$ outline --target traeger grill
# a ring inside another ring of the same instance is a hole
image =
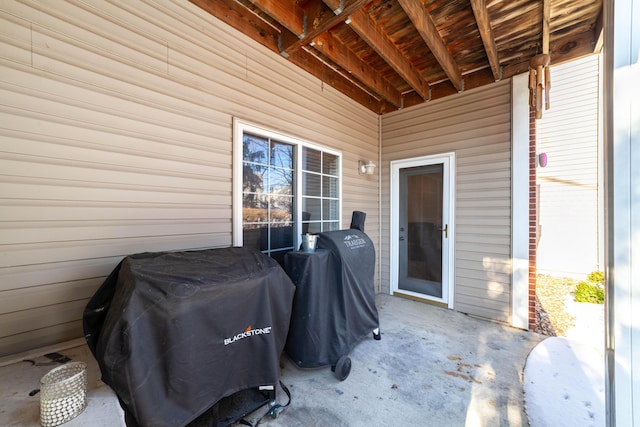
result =
[[[340,381],[346,379],[351,369],[351,361],[348,355],[359,341],[372,332],[375,339],[380,339],[378,315],[375,303],[374,278],[375,268],[375,249],[371,240],[364,232],[364,213],[355,211],[350,229],[319,233],[316,252],[289,252],[285,257],[285,269],[296,285],[290,328],[285,347],[285,351],[297,366],[304,368],[313,368],[331,365],[335,375]]]
[[[103,379],[115,392],[125,412],[127,426],[184,426],[211,412],[209,425],[228,425],[265,404],[275,409],[275,390],[280,378],[279,359],[286,340],[295,286],[274,259],[243,247],[184,252],[143,253],[126,257],[112,272],[86,306],[83,321],[87,343],[99,364]],[[215,413],[225,400],[248,390],[266,390],[257,401],[243,397],[241,401],[258,406],[242,409],[236,414]]]

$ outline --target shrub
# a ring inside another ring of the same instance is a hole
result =
[[[588,281],[593,284],[599,284],[603,285],[604,283],[604,273],[600,271],[595,271],[590,273],[587,277]]]
[[[600,304],[604,303],[604,290],[602,286],[598,284],[591,283],[584,281],[582,281],[577,284],[574,294],[575,294],[575,301],[579,302],[583,302]]]

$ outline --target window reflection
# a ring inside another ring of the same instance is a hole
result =
[[[254,135],[248,134],[244,134],[243,141],[243,161],[266,164],[268,160],[268,156],[269,144],[267,139]]]
[[[277,167],[291,169],[293,168],[293,146],[287,144],[276,142],[271,142],[271,165]]]
[[[243,192],[248,192],[259,193],[263,192],[266,187],[267,189],[266,173],[268,169],[264,166],[253,164],[243,163]]]
[[[292,194],[293,172],[292,170],[283,169],[277,168],[271,168],[269,171],[269,192],[277,194]]]
[[[293,201],[292,197],[282,197],[272,196],[271,200],[270,209],[270,215],[269,222],[291,222],[293,219]]]

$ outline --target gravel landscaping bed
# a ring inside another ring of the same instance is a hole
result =
[[[565,304],[566,298],[572,294],[578,281],[573,279],[556,277],[541,274],[537,276],[536,295],[536,332],[550,336],[565,336],[567,330],[575,325],[575,317],[568,313]]]

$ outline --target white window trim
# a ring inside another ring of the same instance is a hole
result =
[[[233,218],[232,235],[233,246],[243,246],[243,223],[242,218],[243,196],[242,192],[243,172],[242,164],[243,160],[243,134],[251,133],[270,138],[296,146],[296,152],[294,169],[296,183],[300,183],[302,176],[302,157],[299,153],[301,146],[338,156],[338,176],[339,180],[338,197],[339,208],[338,227],[342,229],[342,185],[343,181],[342,172],[342,152],[338,151],[258,125],[238,118],[233,118],[233,142],[232,209]],[[294,188],[295,214],[293,221],[295,226],[294,235],[294,247],[298,247],[301,241],[302,223],[301,215],[302,205],[302,198],[297,187]]]

